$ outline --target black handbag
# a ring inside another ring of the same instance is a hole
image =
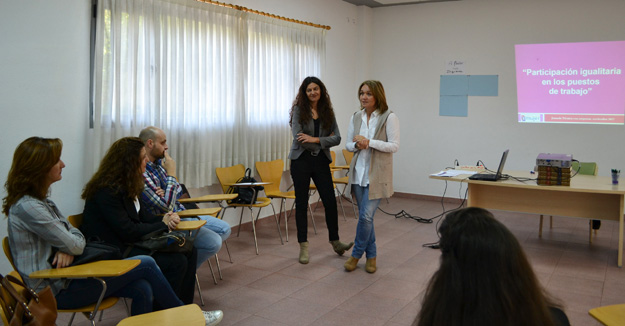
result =
[[[85,264],[91,262],[103,260],[118,260],[122,258],[121,252],[118,247],[111,245],[101,241],[90,241],[92,242],[87,242],[82,254],[74,257],[74,260],[70,266]]]
[[[143,236],[139,241],[129,244],[123,255],[124,258],[128,257],[129,253],[134,247],[149,251],[149,256],[156,252],[182,253],[186,254],[191,252],[193,248],[194,237],[190,235],[188,231],[169,231],[171,232],[156,231]]]
[[[238,197],[228,202],[234,204],[248,204],[255,203],[257,198],[260,191],[264,190],[263,186],[246,187],[230,186],[227,192],[228,194],[237,193]],[[251,169],[247,167],[244,177],[240,178],[236,183],[249,183],[258,182],[255,178],[251,177]]]
[[[68,266],[74,266],[88,263],[103,260],[117,260],[122,259],[122,255],[120,250],[118,247],[111,245],[99,240],[95,240],[91,241],[87,241],[82,254],[75,256],[73,262]],[[55,257],[55,255],[58,249],[54,247],[52,253],[48,260],[51,265]]]
[[[11,275],[4,277],[0,274],[1,300],[3,309],[9,322],[9,326],[21,326],[25,325],[32,326],[46,326],[55,325],[58,313],[57,312],[56,300],[49,285],[38,293],[24,284],[22,281]],[[14,284],[21,288],[20,292],[12,285]]]

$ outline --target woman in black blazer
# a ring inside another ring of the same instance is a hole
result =
[[[307,232],[307,210],[309,194],[310,179],[314,181],[325,209],[327,227],[329,232],[329,239],[335,252],[340,255],[353,246],[353,242],[348,244],[339,241],[338,228],[338,214],[331,173],[329,165],[332,160],[329,148],[337,145],[342,141],[330,99],[324,84],[317,77],[306,77],[299,88],[299,90],[290,112],[290,123],[292,131],[293,140],[289,156],[291,163],[290,168],[295,190],[296,221],[298,241],[300,245],[299,263],[305,264],[309,263]]]
[[[115,142],[108,151],[102,161],[98,170],[87,184],[81,197],[85,200],[81,230],[87,239],[98,238],[105,242],[119,247],[122,254],[126,251],[129,243],[137,242],[142,236],[157,231],[174,230],[181,219],[176,213],[169,213],[162,217],[152,215],[143,208],[141,202],[138,198],[144,187],[144,182],[142,174],[145,170],[147,158],[143,142],[137,137],[126,137]],[[194,248],[190,254],[155,252],[152,256],[178,296],[186,305],[193,302],[195,280],[196,252]],[[150,254],[145,250],[133,247],[130,251],[129,256]]]

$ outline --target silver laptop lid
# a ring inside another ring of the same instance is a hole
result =
[[[508,155],[509,149],[508,149],[503,152],[503,153],[498,169],[496,175],[498,180],[501,177],[504,166]]]

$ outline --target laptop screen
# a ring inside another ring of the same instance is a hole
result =
[[[503,153],[498,169],[496,174],[498,179],[501,177],[504,166],[508,155],[509,150],[508,149],[503,152]]]

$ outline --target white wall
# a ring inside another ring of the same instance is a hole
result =
[[[14,150],[20,142],[31,136],[54,137],[62,138],[64,144],[62,159],[67,165],[63,172],[63,180],[54,184],[51,190],[51,198],[60,208],[64,214],[74,214],[82,211],[83,205],[79,195],[85,183],[83,174],[88,122],[90,0],[36,0],[22,1],[0,0],[0,146],[2,153],[0,160],[0,197],[5,197],[4,185],[11,163]],[[12,270],[4,255],[0,255],[0,273],[5,274]],[[6,218],[2,215],[0,222],[0,237],[6,236]]]
[[[510,153],[506,165],[506,169],[530,171],[534,167],[536,156],[542,152],[572,154],[575,159],[598,162],[599,174],[608,175],[611,168],[625,169],[625,152],[620,145],[624,139],[625,126],[561,125],[520,124],[516,122],[517,112],[514,51],[514,44],[624,40],[625,22],[625,2],[620,0],[587,1],[583,0],[466,0],[455,2],[446,2],[373,9],[373,77],[384,82],[389,105],[401,118],[401,147],[395,158],[395,191],[441,196],[444,186],[442,182],[428,179],[427,174],[452,165],[456,158],[463,164],[474,164],[481,159],[491,169],[497,168],[503,149],[510,148]],[[440,79],[445,60],[467,60],[467,74],[499,75],[499,97],[469,97],[468,117],[444,117],[438,115]],[[446,194],[457,197],[458,192],[456,187]]]

